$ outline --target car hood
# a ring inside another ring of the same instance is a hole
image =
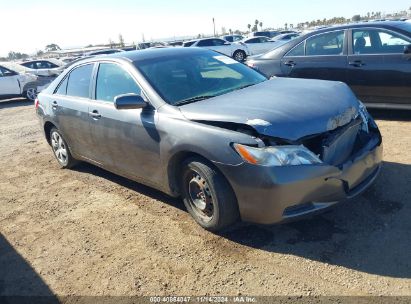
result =
[[[348,123],[358,116],[359,102],[349,87],[345,83],[328,81],[284,78],[275,78],[256,85],[202,101],[180,106],[181,113],[188,119],[201,122],[226,122],[247,125],[255,129],[259,134],[294,141],[309,135],[317,134],[335,129]]]

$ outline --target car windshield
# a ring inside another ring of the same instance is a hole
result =
[[[203,52],[187,53],[166,57],[157,57],[134,62],[135,65],[141,72],[161,97],[168,103],[172,105],[179,105],[213,97],[254,85],[267,80],[263,75],[229,57],[217,53],[212,51],[205,51]]]

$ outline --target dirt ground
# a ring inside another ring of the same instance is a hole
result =
[[[21,100],[0,102],[0,295],[264,295],[411,295],[411,112],[374,111],[383,135],[384,147],[384,168],[376,183],[359,198],[341,205],[326,214],[295,223],[270,227],[242,224],[221,236],[204,231],[190,218],[181,201],[88,164],[83,164],[72,170],[63,170],[59,168],[41,132],[32,104]]]

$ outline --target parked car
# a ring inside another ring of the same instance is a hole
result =
[[[280,34],[272,38],[271,37],[271,41],[280,41],[287,42],[300,36],[300,34],[298,33],[287,33],[283,34]]]
[[[50,58],[51,59],[25,61],[20,63],[19,64],[27,68],[29,68],[32,73],[38,76],[56,76],[60,74],[64,69],[65,63],[60,61],[59,60]]]
[[[293,30],[283,30],[278,32],[280,33],[278,34],[288,34],[299,33]]]
[[[245,38],[241,35],[226,35],[221,38],[229,42],[234,42],[239,41]]]
[[[282,33],[278,31],[257,31],[255,32],[251,32],[249,35],[249,37],[253,37],[262,36],[269,38],[272,38]]]
[[[306,34],[291,41],[267,53],[253,57],[248,59],[247,64],[269,77],[274,76],[319,79],[341,81],[347,83],[360,99],[370,107],[375,107],[405,109],[411,109],[411,24],[407,22],[386,22],[376,22],[360,23],[328,28]]]
[[[7,62],[3,62],[5,63],[0,63],[0,98],[24,97],[32,101],[34,101],[37,95],[37,76],[25,72],[23,68],[16,64]]]
[[[92,56],[105,55],[112,54],[120,52],[124,52],[124,50],[120,49],[103,49],[101,50],[100,50],[89,52],[85,54],[84,53],[84,57]]]
[[[246,57],[250,55],[250,53],[246,45],[235,43],[231,43],[223,39],[217,38],[206,38],[204,39],[199,39],[186,42],[182,45],[185,47],[201,47],[216,51],[220,53],[231,57],[240,62],[245,61]]]
[[[181,196],[188,211],[201,226],[212,231],[223,229],[239,220],[267,224],[292,220],[328,209],[339,201],[358,195],[372,184],[380,169],[382,152],[381,136],[375,122],[349,88],[341,82],[278,78],[267,80],[263,75],[232,59],[213,51],[199,48],[165,48],[113,54],[105,57],[94,57],[77,63],[61,75],[39,95],[35,104],[41,127],[60,166],[66,169],[74,166],[77,160],[82,160],[161,190],[172,196]]]
[[[239,42],[238,43],[246,45],[250,53],[250,55],[256,55],[260,54],[265,53],[279,45],[279,43],[275,42],[264,36],[256,36],[258,37],[246,38],[244,39]]]

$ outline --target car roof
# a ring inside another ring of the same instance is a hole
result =
[[[313,31],[308,34],[326,32],[332,30],[343,30],[352,28],[369,27],[392,27],[399,28],[399,26],[403,25],[405,21],[372,21],[368,22],[364,22],[352,23],[340,25],[330,26],[316,30]]]
[[[192,47],[190,48],[151,48],[147,49],[116,53],[103,56],[95,56],[87,58],[80,60],[72,65],[82,64],[88,62],[104,61],[108,59],[121,59],[126,60],[130,62],[135,62],[158,58],[159,59],[164,58],[168,58],[180,55],[198,54],[202,54],[207,53],[212,51],[202,48]]]
[[[253,37],[248,37],[243,39],[242,41],[245,41],[253,39],[260,38],[269,39],[269,37],[265,36],[251,36]]]

